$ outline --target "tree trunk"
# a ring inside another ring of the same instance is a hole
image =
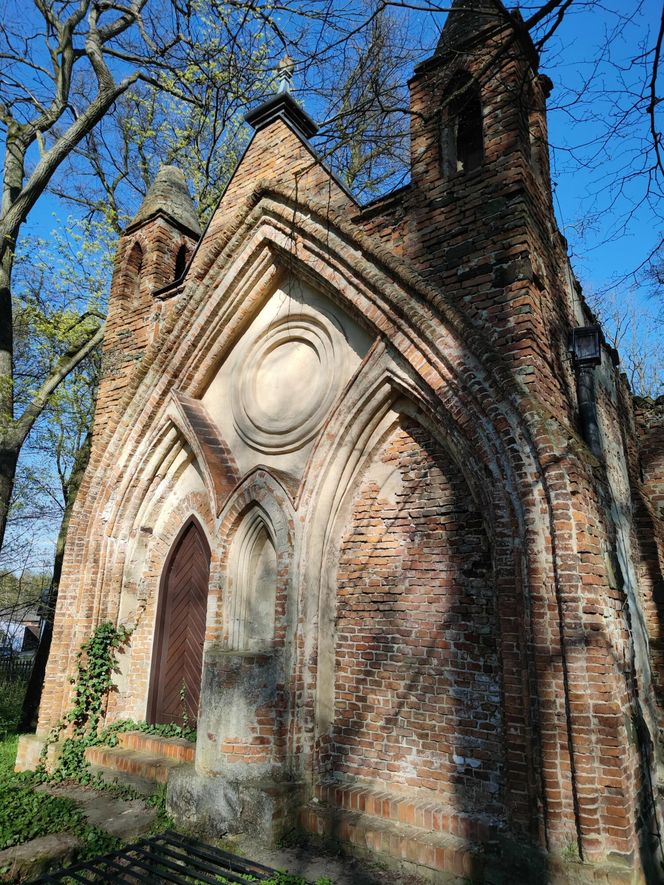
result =
[[[0,438],[0,551],[2,550],[4,539],[9,507],[13,490],[19,451],[12,447],[4,447],[1,436]]]
[[[13,317],[11,293],[11,276],[13,264],[13,251],[5,247],[1,252],[0,263],[0,551],[2,550],[10,501],[13,489],[19,449],[10,443],[14,428],[13,413]]]
[[[19,732],[34,731],[36,727],[44,679],[52,638],[54,618],[63,563],[67,533],[74,504],[89,460],[91,449],[91,433],[88,433],[76,456],[68,486],[64,513],[57,540],[52,581],[44,606],[46,613],[31,676],[27,687],[18,728]]]

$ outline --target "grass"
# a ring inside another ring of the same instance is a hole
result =
[[[86,829],[87,822],[73,801],[52,796],[35,790],[35,779],[31,773],[14,773],[13,768],[19,736],[13,735],[0,742],[0,850],[13,846],[37,837],[67,830],[80,832]]]

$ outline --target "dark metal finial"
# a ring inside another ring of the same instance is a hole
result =
[[[294,61],[287,53],[280,61],[277,66],[276,89],[276,93],[290,93],[292,89],[294,66]]]

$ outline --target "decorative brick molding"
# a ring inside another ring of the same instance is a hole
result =
[[[596,881],[633,881],[650,874],[656,818],[653,791],[664,680],[660,404],[633,401],[606,347],[594,382],[602,458],[592,454],[579,432],[576,375],[567,347],[570,329],[591,322],[552,213],[547,159],[545,102],[551,83],[534,67],[533,50],[506,17],[452,55],[447,47],[417,70],[411,83],[413,154],[410,184],[362,209],[324,167],[284,108],[263,120],[199,241],[180,219],[153,205],[129,228],[118,249],[92,457],[72,517],[39,730],[42,737],[66,709],[77,648],[102,618],[135,627],[106,718],[145,715],[161,574],[181,527],[195,517],[211,549],[203,686],[195,762],[172,786],[174,807],[221,831],[248,795],[247,824],[267,837],[282,825],[300,804],[305,828],[440,871],[467,876],[481,866],[482,847],[499,838],[540,860],[555,882],[560,854],[576,850],[587,864],[620,856],[629,874],[584,867]],[[441,163],[442,98],[450,82],[476,83],[484,143],[478,167],[466,172]],[[183,277],[173,280],[184,249],[193,251]]]

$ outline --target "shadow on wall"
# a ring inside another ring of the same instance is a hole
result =
[[[519,868],[533,859],[510,846],[505,805],[503,712],[495,594],[489,545],[480,515],[461,472],[447,452],[415,421],[404,418],[376,455],[357,491],[350,521],[341,543],[337,577],[337,620],[335,674],[335,719],[330,744],[321,760],[321,768],[351,782],[363,778],[397,794],[429,790],[432,801],[447,814],[453,832],[483,833],[493,848],[512,852],[503,861]],[[480,878],[487,862],[480,850],[473,859],[473,877]],[[545,859],[535,856],[537,881],[544,881]]]

